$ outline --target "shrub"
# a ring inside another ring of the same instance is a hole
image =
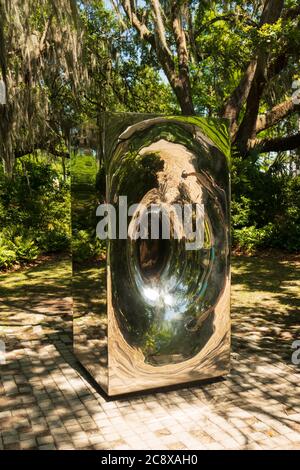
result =
[[[0,269],[3,268],[7,268],[13,265],[17,260],[17,256],[16,254],[14,245],[10,242],[4,238],[2,234],[0,234]]]
[[[21,226],[16,226],[14,227],[9,227],[5,228],[1,234],[1,238],[3,242],[8,248],[14,252],[15,257],[15,261],[19,262],[30,261],[35,260],[39,253],[39,249],[33,236],[30,230],[25,229]]]
[[[27,156],[17,161],[14,171],[13,180],[3,174],[2,168],[0,168],[0,225],[2,229],[2,258],[0,268],[10,266],[15,262],[29,261],[35,259],[39,252],[61,252],[69,249],[70,245],[70,189],[69,181],[64,181],[61,175],[62,171],[58,163],[50,163],[45,155],[37,156]]]
[[[256,250],[272,246],[272,241],[274,237],[276,230],[275,226],[271,222],[269,224],[261,228],[256,228],[255,226],[245,227],[241,229],[237,229],[233,231],[233,245],[237,248],[249,254],[252,254],[256,252]]]
[[[38,237],[37,242],[42,251],[46,253],[54,253],[65,252],[69,250],[70,246],[70,237],[68,233],[57,229],[53,229],[46,232]]]
[[[98,239],[95,235],[85,230],[81,230],[73,235],[72,240],[72,249],[73,257],[76,262],[82,262],[91,259],[96,258],[101,255],[103,251],[105,242]]]
[[[232,193],[231,216],[232,240],[233,247],[252,254],[257,250],[269,247],[294,252],[300,251],[300,176],[293,177],[287,174],[261,170],[259,162],[246,161],[237,157],[233,159],[232,178]]]
[[[16,256],[18,261],[31,261],[37,258],[37,257],[39,253],[39,249],[35,244],[35,242],[33,238],[32,239],[29,235],[27,236],[19,236],[15,237],[13,242],[15,247]]]
[[[49,225],[47,230],[41,232],[37,237],[37,243],[43,253],[49,253],[68,252],[70,248],[70,227],[60,222]]]

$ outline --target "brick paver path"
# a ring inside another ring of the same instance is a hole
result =
[[[0,449],[224,449],[263,449],[300,448],[300,366],[291,364],[292,341],[300,338],[297,298],[300,292],[296,274],[297,262],[271,261],[240,258],[234,260],[232,317],[233,321],[233,338],[232,371],[227,379],[208,384],[195,385],[154,393],[147,393],[108,401],[93,385],[75,360],[72,351],[69,286],[67,281],[66,260],[57,260],[0,278],[2,303],[0,322],[0,339],[6,345],[6,364],[0,365]],[[273,269],[278,269],[282,275],[277,283],[271,278]],[[36,282],[43,278],[43,284],[37,287]]]

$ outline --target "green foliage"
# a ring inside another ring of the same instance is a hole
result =
[[[272,236],[275,228],[273,224],[269,223],[269,224],[261,228],[257,228],[254,226],[244,227],[241,229],[237,229],[233,231],[233,241],[240,249],[249,254],[253,254],[259,248],[265,248],[269,246],[272,240]]]
[[[72,249],[73,257],[74,261],[79,262],[79,263],[84,261],[98,257],[104,252],[105,241],[99,240],[101,239],[96,238],[95,234],[89,231],[85,230],[81,230],[73,234],[72,241]]]
[[[3,231],[0,235],[0,268],[7,268],[11,266],[15,263],[30,261],[36,259],[39,253],[39,248],[31,234],[28,230],[24,230],[20,225],[16,227],[9,227],[3,230]]]
[[[6,240],[4,236],[0,233],[0,269],[3,268],[7,268],[11,266],[16,262],[17,258],[13,243],[8,240]]]
[[[284,173],[272,172],[272,167],[267,171],[262,171],[261,164],[245,161],[236,157],[233,161],[232,168],[232,241],[234,247],[250,254],[260,249],[273,248],[282,249],[292,252],[300,252],[300,176],[292,177]]]
[[[120,16],[116,16],[112,9],[107,8],[107,2],[92,0],[87,2],[83,2],[80,10],[81,22],[84,27],[82,45],[83,49],[84,65],[89,70],[89,87],[82,90],[81,110],[86,116],[93,117],[100,111],[111,110],[121,112],[141,112],[174,114],[178,109],[172,90],[160,72],[160,68],[155,60],[153,53],[146,47],[141,49],[137,38],[125,29],[125,23],[120,20]]]
[[[29,156],[21,158],[15,167],[13,179],[9,178],[1,171],[0,176],[0,223],[2,228],[0,232],[1,242],[0,268],[6,268],[16,263],[21,263],[34,260],[40,252],[48,253],[68,250],[70,245],[70,200],[69,183],[63,180],[60,166],[51,162],[43,154],[35,157]]]
[[[63,223],[60,227],[60,224],[54,224],[54,228],[45,232],[39,237],[37,239],[38,246],[40,247],[43,252],[51,253],[68,251],[70,244],[70,240],[69,227],[65,227]]]
[[[35,245],[35,240],[29,231],[22,229],[22,227],[18,227],[19,233],[17,231],[9,236],[9,238],[13,244],[17,260],[22,262],[25,261],[30,261],[35,259],[39,253],[39,248]]]

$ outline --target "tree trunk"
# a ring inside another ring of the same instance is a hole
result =
[[[6,157],[2,159],[3,163],[4,174],[10,177],[10,179],[13,175],[13,171],[15,162],[15,159],[8,156],[6,156]]]
[[[182,113],[186,115],[191,115],[195,114],[193,103],[190,80],[189,65],[189,55],[187,45],[185,30],[184,30],[182,18],[184,4],[177,1],[173,3],[172,10],[172,26],[175,38],[177,48],[178,68],[178,76],[175,82],[176,84],[174,91],[176,95],[180,105]]]
[[[182,76],[176,80],[176,83],[173,89],[178,101],[183,115],[195,115],[195,112],[191,96],[190,85],[189,81],[188,76]]]

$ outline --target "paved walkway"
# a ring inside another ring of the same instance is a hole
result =
[[[57,260],[0,278],[1,285],[2,309],[0,315],[0,339],[6,345],[6,364],[0,365],[0,449],[219,449],[261,449],[300,448],[300,366],[291,364],[292,341],[300,338],[298,299],[299,291],[299,279],[296,275],[297,262],[270,261],[240,258],[233,260],[233,340],[232,371],[227,379],[208,384],[190,386],[156,393],[140,394],[122,399],[109,401],[94,388],[72,354],[70,306],[67,260]],[[280,274],[279,279],[271,279],[275,268]]]

